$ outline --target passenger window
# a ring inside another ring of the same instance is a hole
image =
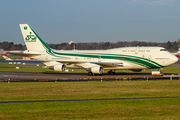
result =
[[[145,52],[145,50],[139,50],[139,52]]]
[[[160,49],[160,51],[168,51],[165,49]]]

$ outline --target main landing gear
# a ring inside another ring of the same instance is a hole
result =
[[[88,75],[90,76],[95,75],[91,72],[89,72]]]
[[[108,75],[112,75],[116,74],[115,71],[111,70],[107,72]]]
[[[115,73],[116,75],[115,70],[111,70],[106,73],[109,75],[115,75]],[[95,75],[97,73],[88,72],[88,75],[91,76]],[[101,75],[103,74],[99,74],[97,75]]]

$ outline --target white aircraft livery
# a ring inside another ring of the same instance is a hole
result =
[[[107,74],[114,74],[115,70],[119,70],[126,69],[134,71],[140,71],[143,69],[154,69],[163,67],[171,65],[177,62],[178,58],[167,51],[165,48],[161,47],[127,47],[117,48],[105,50],[56,50],[52,49],[36,34],[32,28],[30,28],[28,24],[20,24],[20,28],[27,48],[27,50],[23,51],[11,51],[7,53],[12,54],[33,58],[31,59],[33,59],[41,62],[47,66],[51,69],[57,71],[65,71],[66,68],[76,68],[85,69],[87,70],[89,75],[100,74],[102,74],[104,70],[105,69],[109,70]]]

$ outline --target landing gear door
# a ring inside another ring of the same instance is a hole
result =
[[[45,58],[45,60],[48,60],[48,55],[46,55]]]
[[[99,56],[98,61],[99,62],[101,62],[101,56]]]
[[[139,47],[137,47],[135,53],[136,54],[138,54],[139,50]]]
[[[75,58],[75,61],[78,61],[79,59],[79,57],[77,55]]]
[[[150,54],[148,57],[149,60],[152,60],[152,56]]]

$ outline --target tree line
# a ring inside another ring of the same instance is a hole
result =
[[[176,40],[178,41],[170,42],[171,41],[165,42],[153,42],[135,41],[128,42],[128,41],[109,42],[100,42],[80,43],[75,43],[75,49],[80,50],[103,50],[108,49],[121,47],[144,46],[158,46],[166,48],[169,51],[177,51],[178,49],[178,45],[180,45],[180,39]],[[0,42],[0,49],[9,50],[26,50],[26,46],[21,44],[15,44],[12,42]],[[73,45],[74,43],[70,45],[67,43],[60,43],[58,44],[48,44],[50,48],[51,48],[59,50],[72,50],[74,45]]]

